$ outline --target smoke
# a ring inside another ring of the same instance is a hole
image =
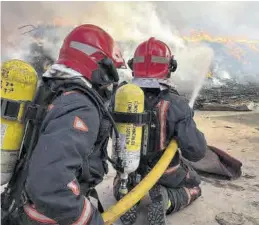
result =
[[[181,22],[176,20],[172,23],[169,19],[163,18],[166,12],[161,13],[161,8],[159,3],[142,2],[46,2],[2,2],[2,42],[8,42],[3,46],[2,53],[2,59],[13,58],[19,58],[24,59],[28,53],[28,46],[31,41],[28,35],[21,35],[21,31],[16,28],[25,24],[52,24],[59,19],[59,23],[68,26],[58,29],[48,30],[44,36],[43,45],[53,57],[57,57],[59,49],[66,34],[75,26],[84,23],[93,23],[100,26],[106,30],[118,41],[122,48],[126,60],[131,58],[136,47],[139,43],[146,40],[152,36],[165,42],[170,46],[178,61],[179,68],[172,79],[175,85],[182,89],[187,85],[181,81],[189,82],[188,89],[192,90],[198,85],[202,83],[200,79],[204,77],[211,63],[211,48],[200,44],[187,44],[180,36],[180,31],[177,27]],[[123,79],[129,80],[131,73],[128,69],[121,72]],[[203,58],[210,59],[204,62]],[[161,4],[163,9],[167,7]]]
[[[249,1],[245,2],[219,1],[214,1],[208,2],[190,2],[186,3],[180,2],[174,2],[169,4],[166,2],[161,2],[157,3],[159,7],[157,7],[159,11],[169,22],[173,23],[177,23],[178,26],[182,31],[190,29],[198,29],[200,28],[213,34],[219,36],[223,35],[228,36],[254,39],[258,40],[259,32],[258,28],[259,20],[258,9],[259,11],[259,2],[255,2]]]
[[[126,60],[132,57],[135,49],[138,44],[153,36],[167,43],[174,53],[179,65],[177,72],[172,75],[172,81],[180,92],[194,92],[192,99],[195,99],[196,94],[204,83],[204,79],[211,65],[213,58],[213,50],[208,44],[192,43],[186,41],[181,38],[184,34],[192,29],[202,29],[217,35],[226,35],[230,34],[250,38],[257,38],[259,34],[257,27],[259,22],[258,9],[259,4],[255,2],[153,2],[1,2],[2,8],[2,27],[1,25],[2,35],[1,39],[2,45],[2,60],[13,58],[20,58],[25,60],[29,53],[29,45],[31,42],[29,35],[21,35],[21,30],[16,29],[20,26],[27,24],[32,24],[36,26],[39,24],[51,24],[55,23],[63,26],[53,29],[43,29],[44,34],[44,38],[43,42],[44,46],[52,57],[56,58],[64,38],[74,26],[85,23],[92,23],[100,26],[110,33],[119,43],[123,51]],[[122,80],[129,80],[131,76],[131,71],[127,70],[120,71],[122,75]],[[223,69],[220,74],[225,77],[229,72]],[[253,79],[249,75],[245,79]]]

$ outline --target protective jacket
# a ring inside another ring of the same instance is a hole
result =
[[[207,145],[204,135],[197,129],[194,119],[193,121],[194,112],[189,106],[187,100],[178,94],[176,90],[167,88],[168,89],[163,90],[158,93],[154,92],[154,88],[152,91],[147,91],[150,89],[144,89],[146,101],[145,109],[152,109],[153,113],[152,122],[153,123],[150,127],[149,144],[148,153],[142,165],[147,164],[149,168],[152,168],[160,158],[168,144],[172,139],[176,139],[179,149],[163,176],[160,178],[159,183],[169,187],[173,186],[174,187],[184,179],[186,175],[187,170],[181,174],[175,172],[181,164],[180,155],[192,162],[198,161],[204,157],[206,151]]]
[[[100,225],[104,223],[100,213],[91,203],[88,198],[89,195],[95,197],[96,193],[93,188],[102,181],[104,174],[108,172],[107,157],[107,148],[111,124],[106,115],[98,103],[93,97],[83,92],[81,88],[71,85],[68,89],[64,88],[49,104],[40,128],[38,138],[29,161],[24,190],[26,204],[18,208],[18,213],[14,212],[15,220],[14,224],[45,224],[74,225],[86,224],[93,225]]]
[[[100,125],[105,121],[95,105],[88,97],[76,92],[66,92],[51,103],[47,114],[43,122],[38,142],[35,148],[30,162],[26,186],[26,191],[30,202],[24,206],[24,211],[27,217],[23,217],[23,222],[33,220],[42,223],[56,223],[61,225],[80,224],[104,224],[99,212],[91,204],[89,200],[85,197],[90,188],[95,186],[102,181],[104,174],[107,173],[106,154],[106,150],[108,139],[104,137],[98,137]],[[102,131],[102,134],[106,133]]]
[[[168,168],[160,179],[158,183],[170,188],[174,188],[181,185],[188,172],[188,168],[179,170],[177,169],[185,167],[180,159],[183,157],[193,162],[198,161],[204,157],[207,147],[206,139],[205,139],[204,134],[197,129],[195,121],[193,120],[194,112],[189,106],[187,100],[183,97],[173,88],[163,84],[163,89],[155,88],[142,88],[145,95],[145,111],[149,113],[150,121],[147,148],[147,152],[144,156],[142,152],[140,165],[137,171],[143,177],[154,167],[162,155],[172,139],[176,139],[179,149]],[[112,111],[114,107],[115,95],[112,99],[110,110]],[[125,85],[127,82],[122,82],[119,87]]]

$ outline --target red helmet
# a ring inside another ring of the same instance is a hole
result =
[[[177,67],[177,63],[174,59],[169,48],[166,44],[161,41],[157,40],[153,37],[148,40],[142,43],[138,46],[135,52],[133,59],[128,62],[129,66],[133,71],[133,76],[136,78],[145,78],[164,79],[170,77],[170,72],[174,72]]]
[[[89,24],[85,24],[77,27],[70,32],[65,39],[62,46],[57,63],[59,64],[63,64],[66,66],[71,68],[80,73],[85,77],[90,80],[92,80],[92,73],[100,68],[98,63],[105,58],[109,58],[113,63],[112,63],[117,69],[125,65],[122,55],[118,47],[113,39],[109,34],[99,27],[94,25]]]

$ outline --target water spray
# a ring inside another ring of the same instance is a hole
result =
[[[193,108],[196,98],[197,98],[200,91],[206,78],[210,68],[213,58],[214,54],[212,50],[209,48],[204,48],[196,58],[195,57],[194,72],[195,76],[197,79],[195,83],[194,89],[189,102],[189,105],[192,109]],[[204,54],[205,55],[208,57],[204,58],[203,59]]]

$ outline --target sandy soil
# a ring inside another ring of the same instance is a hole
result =
[[[259,225],[259,113],[253,113],[249,112],[244,113],[218,112],[196,112],[195,119],[197,124],[200,129],[206,136],[208,144],[223,149],[244,163],[242,169],[243,173],[241,177],[234,181],[227,181],[217,180],[210,178],[202,178],[202,197],[195,201],[192,205],[173,215],[168,216],[168,225],[178,224],[185,225],[215,225],[219,224],[224,225]],[[115,202],[112,196],[112,184],[114,172],[112,168],[102,184],[98,186],[98,191],[104,205],[107,208]],[[147,224],[146,219],[146,205],[149,201],[147,197],[142,203],[140,209],[137,223],[142,225]],[[119,220],[114,224],[121,224]]]

